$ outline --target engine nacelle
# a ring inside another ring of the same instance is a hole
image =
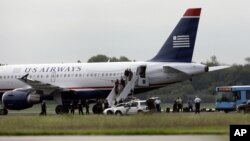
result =
[[[27,90],[14,90],[12,91],[8,91],[3,94],[2,99],[3,104],[5,108],[12,110],[20,110],[29,108],[33,106],[33,105],[41,102],[41,96],[31,91]]]

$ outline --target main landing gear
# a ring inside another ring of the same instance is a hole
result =
[[[55,110],[56,114],[68,114],[69,112],[69,108],[62,105],[57,105],[59,106],[56,106]]]
[[[7,115],[8,114],[8,110],[6,109],[0,109],[0,115]]]

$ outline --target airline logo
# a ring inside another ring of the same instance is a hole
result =
[[[189,35],[179,35],[177,36],[173,36],[173,48],[189,48],[190,46],[190,39]]]

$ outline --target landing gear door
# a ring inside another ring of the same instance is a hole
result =
[[[143,66],[139,66],[137,69],[136,75],[139,76],[138,82],[138,86],[142,86],[145,87],[149,86],[149,81],[146,75],[146,70],[147,66],[145,65],[141,65]]]

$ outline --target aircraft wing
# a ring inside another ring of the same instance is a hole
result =
[[[209,72],[223,69],[230,68],[232,66],[212,66],[214,67],[209,67]]]
[[[16,78],[19,80],[25,83],[33,88],[33,89],[38,90],[42,90],[45,94],[49,94],[57,90],[61,89],[60,87],[47,83],[46,83],[36,80],[29,79],[28,76],[30,74],[27,74],[23,76],[20,78]]]

